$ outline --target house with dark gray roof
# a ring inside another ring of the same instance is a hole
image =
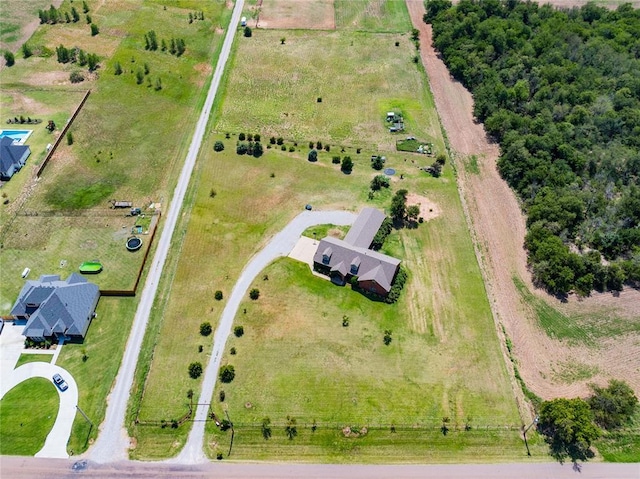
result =
[[[343,240],[331,237],[326,237],[319,242],[314,258],[314,269],[320,273],[328,275],[335,284],[343,285],[355,277],[357,286],[364,290],[384,296],[388,295],[400,265],[400,260],[384,254],[369,249],[374,238],[385,218],[385,214],[375,208],[365,208],[358,217]]]
[[[5,181],[9,180],[13,175],[23,167],[30,154],[30,148],[26,145],[15,144],[13,139],[9,137],[2,137],[0,140],[0,180]]]
[[[43,275],[37,280],[28,280],[22,289],[10,313],[14,317],[16,322],[25,321],[26,325],[22,334],[28,338],[37,341],[62,339],[80,341],[84,338],[93,317],[100,295],[98,286],[89,282],[82,276],[73,272],[66,280],[61,280],[59,275]]]

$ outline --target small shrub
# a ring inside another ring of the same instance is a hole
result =
[[[236,353],[236,349],[237,348],[233,347],[231,348],[230,349],[230,354],[232,355],[236,355],[237,351]]]
[[[287,149],[286,145],[282,145],[281,147],[281,151],[287,151]]]
[[[215,299],[218,301],[222,300],[223,298],[223,294],[221,290],[217,290],[214,295]]]
[[[214,197],[218,194],[217,193],[215,189],[211,189],[209,193],[209,197],[212,198],[216,198]]]
[[[322,97],[318,97],[317,99],[317,103],[321,103],[322,101]]]
[[[245,38],[246,37],[248,38],[252,37],[252,29],[248,26],[247,25],[244,29],[243,33]]]
[[[247,144],[244,143],[240,143],[237,145],[236,152],[239,155],[243,155],[247,153],[248,149],[248,148]]]
[[[259,290],[256,288],[252,288],[249,294],[250,299],[255,300],[256,300],[259,298],[260,294]]]
[[[15,63],[15,57],[13,53],[9,51],[5,51],[4,55],[5,63],[6,61],[6,66],[9,67],[13,66]]]
[[[291,152],[295,152],[295,148],[294,146],[290,146],[288,151]]]
[[[121,75],[123,72],[121,64],[118,62],[117,61],[114,65],[114,74],[117,75]]]
[[[323,145],[321,141],[317,141],[316,144],[316,148],[317,150],[321,150],[323,149]]]
[[[25,58],[26,59],[33,55],[33,52],[31,48],[28,44],[29,43],[24,43],[21,48],[22,54],[24,59]]]
[[[269,143],[273,145],[276,144],[276,138],[273,136],[272,136],[269,141]]]
[[[341,171],[346,174],[350,174],[352,172],[353,168],[353,162],[349,156],[345,156],[342,161],[341,167]]]
[[[309,144],[309,149],[314,149],[314,142],[310,141]]]
[[[77,71],[75,71],[70,74],[70,79],[71,83],[79,83],[83,81],[85,79],[81,72]]]
[[[200,362],[193,362],[188,366],[189,375],[192,379],[196,379],[201,376],[203,370],[202,365]]]
[[[211,323],[207,322],[203,322],[200,326],[200,334],[205,337],[210,335],[212,332],[212,327]]]
[[[249,143],[250,142],[254,141],[253,134],[250,133],[246,135],[246,139]],[[254,140],[257,141],[259,140]]]
[[[318,158],[318,154],[316,150],[314,149],[312,149],[308,154],[308,161],[312,162],[316,162]]]
[[[254,133],[253,138],[255,142],[260,142],[261,140],[261,135],[259,134],[255,134]]]
[[[199,345],[198,348],[198,352],[201,353],[203,352],[203,345]]]
[[[238,138],[240,142],[241,141],[245,141],[246,140],[246,136],[245,133],[240,133]]]
[[[244,329],[242,325],[241,325],[234,327],[234,334],[236,337],[240,337],[243,336],[244,332]]]
[[[218,141],[215,142],[214,147],[214,151],[219,152],[223,151],[224,149],[224,144],[223,142],[218,140]]]
[[[73,136],[71,132],[68,132],[66,136],[67,138],[67,143],[68,145],[72,145],[74,141]]]
[[[335,164],[339,164],[341,163],[341,159],[340,156],[333,156],[332,159],[332,163]]]
[[[219,461],[223,459],[223,454],[220,452],[218,452],[216,456],[217,460],[219,460]]]
[[[225,137],[226,139],[230,139],[230,133],[226,132],[228,133],[225,133]]]
[[[326,144],[324,148],[325,150],[325,151],[329,152],[330,150],[330,145],[328,144]]]
[[[228,383],[232,382],[235,377],[235,371],[234,366],[230,365],[224,365],[220,370],[219,377],[222,383]]]
[[[400,43],[399,41],[396,41],[395,44],[396,47],[399,47]]]
[[[138,69],[136,73],[136,82],[138,85],[143,83],[144,78],[144,74],[142,70],[140,69]]]
[[[383,341],[385,345],[389,345],[392,341],[392,331],[390,330],[385,330],[384,333]]]
[[[98,35],[99,31],[99,29],[97,25],[93,23],[91,23],[90,28],[91,32],[91,36],[95,36]]]
[[[283,145],[284,143],[284,139],[282,137],[278,137],[276,141],[277,145]]]
[[[221,390],[219,393],[219,400],[220,402],[224,402],[225,398],[226,398],[226,394],[224,390]]]

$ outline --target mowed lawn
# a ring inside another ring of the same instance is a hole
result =
[[[42,378],[33,378],[22,382],[6,393],[0,402],[0,454],[7,455],[34,455],[42,448],[58,414],[59,400],[57,389],[50,380]]]
[[[412,59],[415,50],[407,34],[371,34],[367,33],[288,31],[285,45],[280,45],[281,31],[255,30],[251,38],[240,38],[225,92],[225,99],[215,128],[222,132],[257,131],[267,138],[273,135],[304,143],[320,140],[333,146],[343,144],[370,149],[395,150],[395,140],[409,134],[431,140],[440,136],[440,126],[422,77]],[[406,131],[403,135],[389,135],[384,122],[386,112],[399,108],[404,115]]]

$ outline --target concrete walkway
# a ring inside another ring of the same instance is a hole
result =
[[[290,253],[298,241],[303,231],[312,226],[324,224],[351,225],[356,219],[356,214],[342,211],[305,211],[297,216],[258,253],[250,260],[237,281],[224,309],[219,325],[215,332],[213,349],[209,363],[206,368],[197,410],[194,419],[194,424],[184,448],[178,457],[167,462],[183,464],[195,464],[207,461],[203,451],[204,431],[209,407],[213,393],[223,352],[232,327],[234,317],[252,282],[259,273],[275,259],[286,256]]]
[[[58,413],[54,424],[46,439],[44,447],[34,456],[48,458],[68,458],[67,446],[76,412],[76,406],[78,402],[78,390],[75,380],[67,370],[52,364],[41,362],[33,362],[25,364],[14,370],[7,376],[3,376],[0,391],[0,399],[18,384],[30,378],[41,377],[51,381],[54,374],[60,374],[68,384],[68,389],[63,392],[56,387],[60,399]]]

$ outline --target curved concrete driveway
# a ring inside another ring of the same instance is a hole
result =
[[[56,387],[60,399],[58,413],[54,424],[46,439],[43,448],[34,456],[49,458],[68,458],[67,446],[76,412],[76,407],[78,403],[78,390],[75,380],[67,370],[52,364],[41,362],[31,362],[13,370],[10,376],[2,379],[0,394],[0,399],[14,387],[25,380],[37,377],[42,377],[52,382],[52,376],[57,373],[61,375],[68,384],[68,389],[63,392]]]
[[[219,324],[215,332],[213,350],[210,360],[205,372],[201,393],[192,428],[185,446],[177,458],[168,461],[183,464],[193,464],[206,461],[203,449],[204,430],[208,411],[216,381],[222,354],[232,327],[232,323],[240,304],[253,280],[259,273],[275,259],[288,255],[295,245],[303,231],[309,227],[322,224],[351,225],[355,220],[357,216],[353,213],[341,211],[305,211],[297,216],[258,253],[253,258],[244,269],[234,287],[224,310]]]

